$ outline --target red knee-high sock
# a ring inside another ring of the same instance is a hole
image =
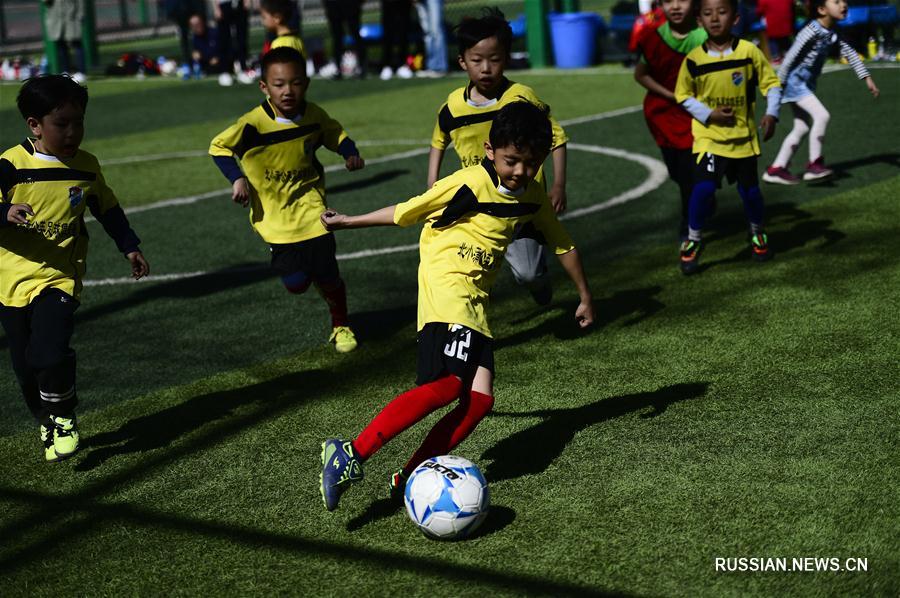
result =
[[[349,324],[346,294],[346,288],[342,279],[339,279],[337,286],[325,288],[321,284],[316,284],[317,289],[328,305],[331,316],[333,327],[346,326]]]
[[[368,459],[393,437],[414,424],[435,410],[447,405],[459,396],[462,386],[461,380],[455,376],[449,375],[430,383],[416,387],[399,395],[387,405],[382,410],[358,436],[353,442],[354,449],[362,460]]]
[[[408,475],[421,463],[427,459],[437,456],[447,454],[469,436],[481,420],[491,411],[494,401],[492,396],[474,391],[470,391],[468,395],[461,398],[459,405],[438,421],[426,437],[422,444],[410,459],[404,468],[404,474]]]

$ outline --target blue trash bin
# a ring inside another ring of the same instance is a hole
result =
[[[587,12],[575,13],[549,13],[548,18],[555,61],[557,68],[581,68],[589,66],[593,63],[596,47],[596,37],[599,24],[598,14]]]

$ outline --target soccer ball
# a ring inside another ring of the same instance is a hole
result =
[[[489,505],[489,492],[486,480],[475,464],[464,458],[447,455],[426,460],[413,471],[405,487],[404,501],[408,515],[427,537],[448,540],[462,538],[474,532],[487,516]]]

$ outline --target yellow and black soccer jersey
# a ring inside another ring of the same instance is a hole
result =
[[[316,150],[323,145],[330,150],[337,152],[344,141],[349,139],[341,125],[316,104],[305,102],[298,116],[292,120],[277,116],[272,106],[266,100],[212,140],[209,151],[212,157],[237,157],[251,187],[250,222],[258,234],[268,243],[285,244],[308,240],[328,233],[319,220],[326,207],[325,198],[324,169],[315,156]]]
[[[756,92],[758,88],[766,96],[772,88],[780,88],[778,77],[760,50],[754,44],[736,38],[730,52],[710,52],[705,43],[688,53],[680,69],[675,91],[676,102],[682,103],[692,97],[712,109],[728,106],[733,108],[736,124],[730,127],[702,123],[694,119],[692,125],[694,153],[709,153],[727,157],[741,158],[761,154],[754,116]]]
[[[104,181],[97,158],[80,149],[74,157],[62,160],[36,151],[33,141],[29,139],[0,155],[0,268],[0,304],[10,307],[25,307],[46,289],[58,289],[78,299],[86,266],[88,238],[83,214],[88,207],[124,253],[137,250],[140,241],[131,230],[114,194]],[[7,213],[12,203],[30,205],[34,212],[27,224],[12,224],[7,221]]]
[[[425,221],[420,238],[420,263],[418,271],[418,329],[431,322],[461,324],[487,336],[491,335],[485,314],[490,292],[517,223],[530,221],[558,255],[574,249],[574,244],[554,213],[542,185],[533,181],[517,197],[502,190],[492,164],[486,160],[482,164],[463,169],[439,181],[425,193],[397,205],[394,214],[394,222],[402,227]]]
[[[480,164],[485,155],[484,145],[489,139],[489,134],[493,120],[501,108],[508,104],[518,101],[526,101],[538,106],[544,106],[530,87],[505,79],[499,97],[480,105],[473,102],[470,97],[471,83],[450,93],[446,103],[441,106],[433,133],[431,146],[444,151],[452,141],[461,163],[462,168]],[[552,148],[556,148],[566,143],[568,139],[565,132],[556,120],[551,116],[553,135]]]
[[[293,33],[289,34],[281,35],[275,38],[272,42],[269,49],[273,49],[281,47],[289,47],[295,49],[300,53],[305,61],[307,57],[304,44],[301,38],[297,35]],[[305,65],[302,66],[305,70]]]

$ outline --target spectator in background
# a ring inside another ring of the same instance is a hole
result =
[[[793,0],[758,0],[756,11],[759,16],[764,19],[767,44],[763,49],[774,64],[780,64],[783,57],[791,44],[791,37],[793,33]]]
[[[324,66],[320,71],[321,76],[332,78],[339,78],[344,74],[352,76],[362,76],[365,71],[365,48],[360,33],[362,0],[323,0],[324,7],[329,26],[332,43],[332,62]],[[344,61],[345,52],[344,41],[345,34],[349,34],[353,40],[352,50],[355,55],[355,64],[350,60]],[[346,69],[342,68],[346,61]]]
[[[189,19],[192,36],[192,55],[191,72],[197,79],[204,74],[220,73],[224,69],[229,69],[227,63],[223,63],[218,44],[219,34],[217,28],[211,28],[207,27],[206,19],[201,15],[195,14]],[[191,73],[184,73],[189,76]]]
[[[380,74],[381,80],[390,80],[395,74],[401,78],[407,79],[413,77],[413,72],[406,64],[410,23],[411,0],[381,0],[383,39],[383,66]]]
[[[55,43],[58,57],[58,66],[61,72],[72,73],[72,78],[79,83],[83,83],[86,78],[85,56],[82,44],[82,26],[84,14],[83,0],[43,0],[46,6],[45,17],[46,36]],[[68,46],[70,42],[74,49],[76,64],[73,72]]]
[[[205,19],[206,12],[203,0],[164,0],[164,7],[167,18],[175,23],[178,29],[179,41],[180,42],[182,69],[189,69],[192,62],[192,55],[190,33],[190,20],[193,15],[200,15]]]
[[[420,76],[431,77],[436,77],[444,75],[448,72],[448,61],[443,16],[443,0],[416,0],[416,7],[421,27],[424,35],[425,51],[426,58],[425,63],[425,70],[420,72]]]
[[[238,79],[243,83],[252,83],[254,78],[247,74],[248,40],[248,25],[249,17],[248,13],[247,0],[216,0],[213,8],[218,34],[218,52],[221,59],[221,71],[230,75],[234,70],[234,61],[239,62]]]

